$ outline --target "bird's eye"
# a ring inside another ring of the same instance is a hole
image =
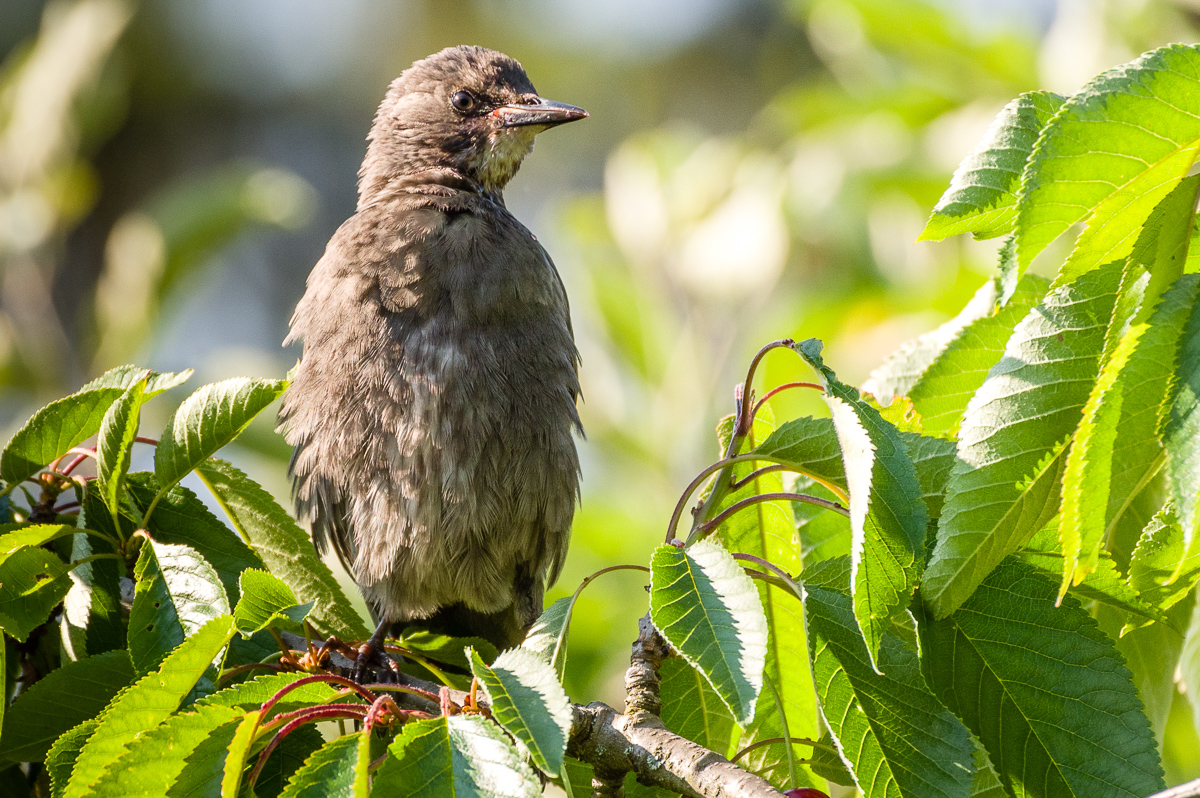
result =
[[[455,109],[461,112],[469,112],[475,107],[476,99],[469,91],[461,90],[454,93],[451,98],[451,103]]]

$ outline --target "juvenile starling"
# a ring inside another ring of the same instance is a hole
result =
[[[581,108],[540,98],[519,63],[501,52],[459,45],[416,62],[392,83],[375,117],[359,178],[357,211],[336,232],[310,275],[286,342],[303,339],[303,357],[280,410],[281,428],[294,449],[291,466],[298,515],[310,521],[318,550],[332,546],[358,584],[378,626],[365,657],[377,654],[383,635],[413,624],[459,636],[483,636],[501,649],[517,645],[542,609],[545,584],[554,581],[564,560],[578,494],[579,463],[572,433],[583,433],[576,407],[579,365],[564,287],[545,249],[507,209],[501,193],[542,130],[588,116]]]

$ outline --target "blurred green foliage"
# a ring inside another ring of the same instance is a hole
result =
[[[284,17],[312,12],[271,2],[242,30],[232,4],[106,0],[53,0],[0,11],[11,48],[0,71],[0,425],[11,428],[35,408],[112,366],[135,359],[160,369],[199,364],[203,381],[249,370],[280,376],[296,353],[278,351],[288,313],[331,231],[353,209],[353,175],[371,113],[386,83],[414,59],[446,45],[469,41],[500,48],[521,59],[544,94],[588,107],[594,117],[584,127],[547,136],[509,191],[509,203],[546,242],[568,284],[584,361],[585,489],[566,570],[548,600],[570,593],[584,576],[610,564],[647,561],[684,483],[716,455],[715,422],[733,407],[731,388],[750,353],[770,339],[820,337],[847,382],[861,382],[894,346],[956,313],[995,266],[994,242],[915,243],[952,170],[1006,101],[1036,87],[1069,92],[1101,69],[1168,41],[1195,40],[1200,13],[1189,0],[1018,2],[983,13],[984,4],[901,0],[732,0],[699,32],[661,47],[582,41],[552,29],[574,3],[533,0],[348,4],[359,28],[323,81],[282,89],[255,57],[292,64],[308,45]],[[567,688],[575,698],[617,701],[633,625],[645,603],[642,575],[622,570],[582,594],[567,666]],[[282,499],[284,451],[266,421],[248,431],[239,463]],[[1165,736],[1169,784],[1200,775],[1187,701],[1178,695]],[[202,315],[243,295],[257,297],[259,315],[210,342],[222,320]],[[242,44],[255,58],[233,59],[180,32],[208,13],[215,43]],[[792,392],[777,399],[780,416],[823,413],[819,399]],[[797,363],[783,356],[766,362],[763,385],[793,380]]]

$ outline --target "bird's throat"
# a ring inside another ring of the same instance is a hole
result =
[[[518,170],[523,160],[532,150],[535,136],[542,128],[532,126],[525,126],[491,131],[482,146],[475,149],[467,166],[469,172],[479,183],[486,194],[499,194]]]

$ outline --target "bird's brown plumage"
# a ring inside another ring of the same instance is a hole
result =
[[[310,520],[319,549],[330,542],[356,579],[377,621],[402,624],[423,619],[452,633],[485,636],[501,647],[515,645],[541,610],[544,581],[554,579],[563,563],[578,492],[578,460],[572,433],[582,430],[576,410],[578,361],[564,288],[546,250],[504,206],[501,192],[544,125],[501,126],[500,106],[519,114],[539,100],[517,61],[484,48],[457,47],[417,62],[392,84],[376,118],[362,169],[358,210],[332,237],[294,314],[289,340],[304,340],[303,358],[280,411],[281,427],[294,450],[292,468],[298,513]],[[450,102],[458,91],[469,91],[478,104],[468,115]]]

